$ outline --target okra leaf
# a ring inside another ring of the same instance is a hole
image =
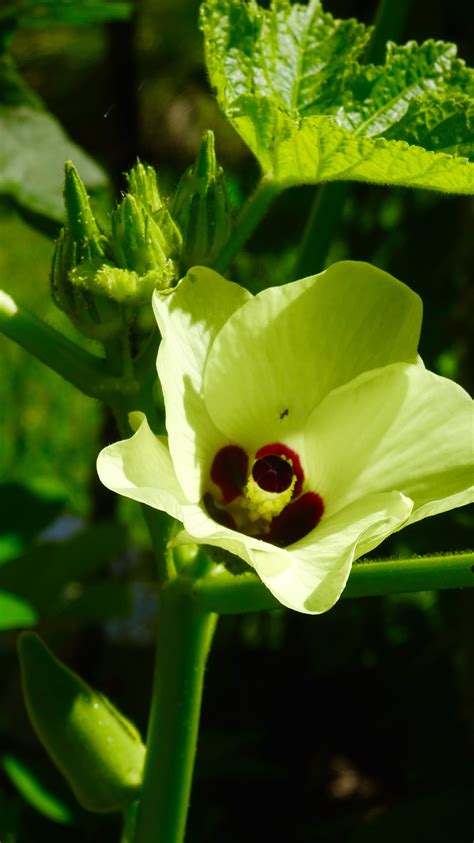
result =
[[[269,9],[263,9],[253,0],[206,0],[201,11],[208,71],[220,105],[258,159],[266,178],[282,185],[338,180],[355,180],[391,185],[401,185],[469,194],[474,192],[472,119],[473,71],[459,58],[454,44],[430,40],[420,45],[412,41],[401,47],[389,42],[384,65],[363,64],[364,51],[372,31],[355,20],[337,20],[323,10],[319,0],[310,0],[309,5],[292,4],[287,0],[273,0]]]

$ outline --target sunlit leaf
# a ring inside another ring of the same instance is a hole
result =
[[[269,100],[255,97],[241,97],[230,113],[234,124],[258,159],[267,177],[285,186],[339,180],[350,180],[433,189],[447,192],[474,193],[474,166],[464,158],[426,150],[402,141],[388,140],[384,137],[368,138],[351,133],[336,124],[331,117],[310,116],[302,120],[274,107]]]
[[[276,0],[267,11],[252,0],[208,0],[202,7],[201,25],[204,30],[208,71],[221,107],[256,156],[267,178],[283,186],[335,180],[355,180],[383,184],[412,186],[469,194],[474,192],[474,165],[467,160],[473,154],[472,115],[473,72],[457,57],[456,46],[442,42],[409,43],[402,47],[388,43],[385,65],[363,65],[363,53],[371,31],[354,20],[339,21],[323,11],[319,0],[310,0],[307,6]]]

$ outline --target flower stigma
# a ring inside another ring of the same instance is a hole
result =
[[[317,526],[324,512],[324,504],[320,495],[311,491],[303,492],[304,474],[298,454],[282,443],[272,443],[259,449],[251,461],[245,450],[237,445],[228,445],[220,449],[214,458],[210,473],[211,482],[218,487],[220,494],[217,500],[215,494],[207,491],[203,499],[208,514],[221,525],[282,546],[287,546],[297,541]]]

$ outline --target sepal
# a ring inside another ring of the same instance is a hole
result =
[[[183,260],[186,267],[197,265],[210,265],[215,258],[228,237],[230,226],[230,217],[229,204],[223,171],[216,160],[213,131],[207,131],[203,136],[200,149],[195,163],[185,171],[178,185],[173,201],[171,212],[181,229],[184,241],[183,252]]]
[[[128,189],[128,193],[134,196],[134,198],[152,214],[156,214],[163,206],[163,201],[160,194],[157,179],[156,172],[152,166],[138,162],[126,175]]]

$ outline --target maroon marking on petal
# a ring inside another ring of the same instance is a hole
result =
[[[260,488],[268,492],[277,493],[281,493],[290,487],[293,479],[293,470],[290,463],[282,457],[274,454],[270,454],[257,460],[254,464],[252,470],[252,474],[253,478]]]
[[[237,529],[236,523],[232,515],[228,512],[218,507],[210,493],[206,493],[203,497],[204,506],[212,519],[222,526],[232,529]]]
[[[212,481],[221,489],[224,504],[230,503],[238,497],[242,492],[247,480],[248,468],[248,457],[246,453],[240,446],[234,445],[228,445],[221,449],[214,458],[210,472]]]
[[[279,515],[272,520],[269,533],[266,538],[270,542],[280,546],[285,547],[297,541],[309,533],[320,521],[324,511],[324,504],[322,498],[314,492],[307,492],[298,499],[288,504]]]
[[[298,454],[284,444],[278,443],[275,443],[261,447],[256,453],[256,459],[262,458],[270,455],[283,456],[292,460],[293,472],[297,477],[292,497],[295,498],[301,493],[304,480],[304,474]]]

